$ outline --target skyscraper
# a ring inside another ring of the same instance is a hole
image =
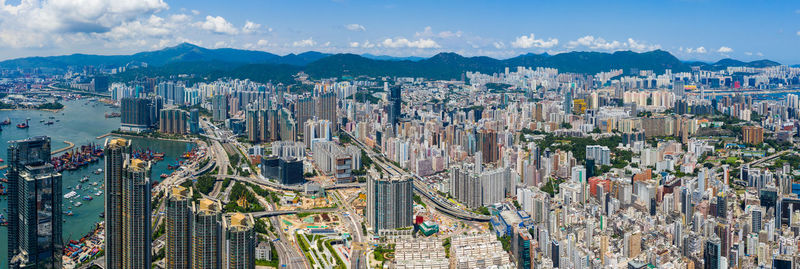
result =
[[[251,214],[234,213],[230,218],[225,220],[226,240],[226,244],[228,260],[228,269],[250,269],[255,268],[255,249],[257,242],[256,236],[254,230],[254,220]]]
[[[704,269],[718,269],[720,261],[721,249],[721,245],[720,238],[716,237],[709,238],[706,243],[704,251]]]
[[[200,130],[199,121],[199,110],[195,108],[194,108],[190,110],[190,118],[189,125],[190,133],[193,134],[199,134]]]
[[[531,268],[532,257],[531,256],[531,243],[532,237],[528,231],[523,228],[515,227],[512,240],[512,250],[513,256],[516,260],[517,268],[522,269]]]
[[[62,236],[62,175],[55,171],[53,166],[50,162],[50,138],[45,136],[38,136],[22,140],[10,141],[8,149],[8,170],[6,174],[8,181],[8,263],[10,268],[28,267],[43,268],[61,268],[63,247]]]
[[[106,263],[108,268],[122,268],[123,220],[122,210],[123,204],[122,192],[123,180],[123,165],[131,153],[131,141],[118,138],[116,139],[106,140],[104,147],[105,165],[104,163],[105,197],[104,205],[105,213],[105,241]]]
[[[128,159],[123,164],[122,187],[122,207],[123,217],[122,222],[123,226],[122,233],[122,268],[127,269],[146,269],[151,268],[151,207],[150,176],[151,168],[150,163],[139,159]]]
[[[166,233],[166,268],[172,269],[187,268],[191,268],[191,238],[192,228],[191,199],[193,195],[192,190],[181,186],[175,186],[170,189],[169,195],[166,201],[166,223],[165,227]]]
[[[402,96],[401,95],[401,86],[395,86],[391,88],[389,100],[388,115],[388,122],[392,125],[392,130],[396,132],[396,124],[398,123],[401,113]]]
[[[221,268],[222,264],[222,228],[221,211],[222,207],[219,201],[213,201],[204,197],[197,204],[193,204],[194,222],[192,237],[192,268],[201,269]]]
[[[380,234],[381,229],[392,230],[398,228],[408,227],[412,225],[413,205],[413,179],[409,177],[397,178],[385,179],[381,178],[369,179],[367,182],[367,222],[372,225],[375,234]]]

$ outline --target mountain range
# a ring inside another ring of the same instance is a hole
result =
[[[466,57],[450,52],[439,53],[429,58],[380,56],[368,54],[359,55],[346,53],[330,54],[312,51],[281,56],[267,52],[226,48],[220,49],[209,49],[186,43],[171,47],[128,55],[100,55],[76,54],[60,56],[19,58],[0,62],[0,67],[7,68],[22,67],[62,68],[85,65],[115,67],[133,63],[147,63],[149,67],[132,69],[118,76],[122,78],[141,76],[157,76],[192,73],[206,78],[226,77],[248,78],[258,81],[273,81],[290,82],[293,74],[303,71],[315,78],[367,75],[372,77],[385,76],[400,76],[423,77],[434,79],[459,79],[466,71],[476,71],[489,74],[501,72],[507,67],[514,68],[518,66],[556,68],[562,72],[593,74],[614,69],[621,69],[626,73],[637,70],[652,70],[662,74],[666,68],[676,72],[690,71],[692,67],[698,66],[705,70],[720,70],[732,66],[765,67],[780,64],[769,60],[746,62],[730,59],[723,59],[714,63],[681,61],[667,51],[657,50],[646,52],[618,51],[613,53],[576,51],[552,55],[545,53],[539,54],[529,53],[506,59],[496,59],[484,56]]]

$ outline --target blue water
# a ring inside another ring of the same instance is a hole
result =
[[[0,111],[0,121],[10,118],[13,125],[4,126],[0,136],[0,158],[7,160],[7,141],[23,139],[33,136],[45,135],[51,137],[51,148],[55,150],[67,146],[63,141],[71,141],[76,147],[91,143],[102,144],[106,138],[100,139],[95,138],[120,127],[120,118],[105,118],[105,113],[118,112],[118,108],[110,108],[98,102],[90,102],[86,100],[75,100],[73,101],[64,101],[65,109],[56,113],[43,111],[29,110]],[[73,191],[67,187],[74,188],[84,176],[89,176],[89,181],[82,184],[82,189],[77,192],[81,195],[91,195],[94,199],[90,202],[77,197],[73,202],[81,201],[83,206],[77,207],[65,204],[69,201],[65,199],[64,212],[72,209],[74,216],[62,216],[66,221],[63,226],[63,240],[78,239],[90,231],[96,222],[100,222],[99,214],[103,211],[104,195],[95,196],[96,191],[90,183],[97,182],[99,187],[103,179],[103,174],[97,175],[91,172],[103,167],[103,162],[99,161],[86,167],[73,171],[63,171],[63,194]],[[176,158],[194,146],[188,143],[137,138],[130,138],[135,148],[149,149],[165,153],[165,160],[153,165],[152,176],[152,181],[160,181],[161,173],[170,173],[166,165],[176,164]],[[5,268],[7,263],[7,227],[0,227],[0,268]],[[7,196],[0,196],[0,207],[5,216],[7,205]],[[30,118],[28,129],[19,129],[14,126],[18,123],[24,122],[26,118]],[[46,125],[39,120],[48,121],[51,115],[60,121],[51,125]]]

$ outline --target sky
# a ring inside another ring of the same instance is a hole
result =
[[[681,60],[715,61],[724,58],[745,60],[770,59],[786,64],[800,64],[800,1],[760,0],[693,0],[523,1],[438,1],[266,0],[0,0],[0,59],[80,53],[95,54],[127,54],[160,49],[186,42],[209,48],[234,48],[265,51],[281,55],[311,51],[383,55],[428,57],[441,52],[454,52],[467,56],[487,56],[503,59],[527,53],[558,53],[570,51],[592,51],[609,52],[627,50],[640,52],[658,49],[669,51]]]

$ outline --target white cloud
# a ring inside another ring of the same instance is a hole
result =
[[[760,57],[765,55],[761,52],[757,52],[756,55]]]
[[[161,0],[126,1],[108,0],[77,1],[55,0],[51,1],[39,0],[22,0],[18,5],[6,4],[6,0],[0,0],[0,40],[0,44],[13,48],[50,46],[55,41],[64,41],[73,37],[86,34],[107,33],[115,27],[141,19],[147,19],[153,14],[159,11],[168,9],[168,5]]]
[[[196,10],[191,10],[191,12],[195,15],[199,15],[200,13],[200,11]]]
[[[259,41],[258,39],[257,45],[260,46],[266,46],[270,43],[267,40],[261,39]]]
[[[445,39],[454,38],[458,38],[462,37],[463,33],[462,31],[449,31],[449,30],[436,33],[433,31],[431,26],[426,26],[423,30],[422,32],[417,32],[415,33],[415,37],[420,38],[428,38],[435,37]]]
[[[535,39],[534,33],[527,36],[521,36],[516,38],[516,40],[511,43],[512,47],[517,48],[523,48],[525,49],[534,47],[539,48],[550,48],[556,46],[558,43],[558,39],[552,38],[547,39],[549,40],[539,39]]]
[[[699,46],[701,47],[693,48],[687,48],[686,51],[688,53],[692,53],[703,54],[707,53],[707,49],[703,46]]]
[[[751,52],[745,52],[744,54],[748,56],[752,56],[754,54]]]
[[[412,48],[424,49],[435,48],[440,48],[440,45],[432,39],[420,39],[413,41],[409,40],[405,38],[396,38],[398,39],[387,38],[381,43],[383,47],[394,48],[405,48],[403,47]]]
[[[500,49],[505,48],[505,44],[503,42],[499,41],[495,42],[493,44],[496,49]]]
[[[258,31],[262,27],[261,24],[258,24],[248,20],[243,27],[242,30],[245,33],[252,33]]]
[[[195,26],[208,31],[219,34],[226,34],[233,35],[238,33],[238,30],[229,22],[224,18],[220,16],[206,16],[205,21],[195,23]]]
[[[577,40],[569,41],[566,47],[571,49],[578,47],[583,47],[595,50],[616,51],[620,50],[645,51],[660,49],[662,47],[657,44],[649,44],[646,42],[636,40],[632,38],[628,38],[624,43],[616,40],[608,41],[600,37],[596,37],[589,35],[578,38]]]
[[[354,31],[366,31],[366,29],[363,25],[357,24],[348,24],[344,26],[347,30]]]
[[[314,40],[313,42],[313,38],[308,38],[308,39],[296,41],[292,43],[292,46],[295,47],[312,47],[316,45],[317,44]]]
[[[717,52],[722,53],[730,53],[734,51],[732,48],[724,46],[720,47],[717,51]]]
[[[350,42],[349,45],[351,48],[355,48],[359,47],[360,43],[359,45],[359,42]]]
[[[797,34],[799,37],[800,35],[800,31],[797,31],[796,35]]]

